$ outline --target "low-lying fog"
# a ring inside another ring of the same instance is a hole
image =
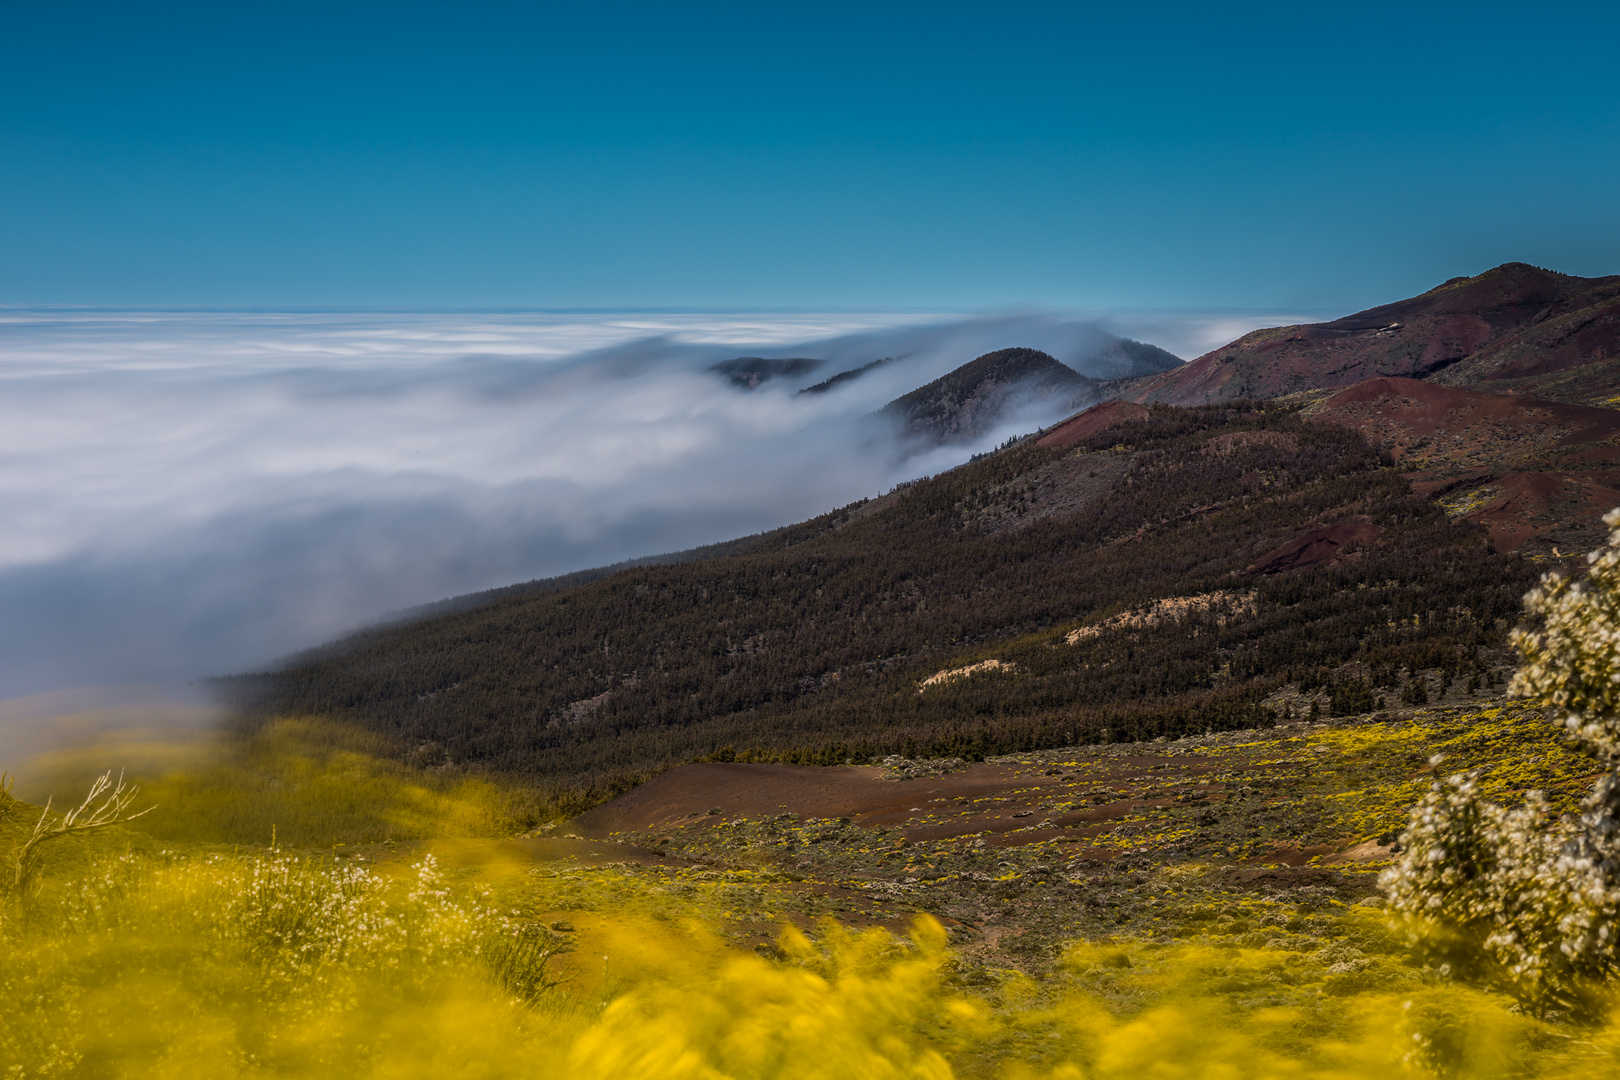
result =
[[[0,699],[95,685],[170,683],[253,668],[403,608],[452,595],[752,533],[816,514],[965,460],[973,452],[1057,417],[1016,416],[977,445],[906,458],[871,414],[886,402],[995,347],[1034,345],[1078,367],[1102,326],[1190,358],[1251,328],[1299,318],[1179,315],[1090,320],[1042,315],[983,317],[900,315],[165,314],[13,311],[0,313]],[[823,359],[815,372],[742,390],[705,369],[743,355]],[[900,358],[826,394],[794,396],[801,387],[884,356]]]

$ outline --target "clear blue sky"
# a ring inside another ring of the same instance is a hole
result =
[[[100,4],[6,2],[0,13],[0,303],[246,307],[974,307],[1010,305],[1348,308],[1382,301],[1514,258],[1585,275],[1620,272],[1620,4],[699,4]]]

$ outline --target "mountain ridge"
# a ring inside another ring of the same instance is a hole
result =
[[[1325,322],[1255,330],[1174,370],[1142,378],[1121,388],[1120,396],[1135,402],[1191,405],[1243,398],[1267,399],[1301,391],[1338,388],[1376,377],[1432,378],[1450,385],[1530,393],[1583,404],[1620,393],[1620,276],[1580,278],[1520,263],[1507,263],[1472,277],[1454,278],[1419,295]]]

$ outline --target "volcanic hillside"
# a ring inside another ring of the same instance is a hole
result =
[[[1331,322],[1257,330],[1180,368],[1130,384],[1121,395],[1131,401],[1189,405],[1246,398],[1267,399],[1302,391],[1348,386],[1366,379],[1391,376],[1425,379],[1497,393],[1521,393],[1573,403],[1606,404],[1620,394],[1620,276],[1581,279],[1519,263],[1509,263],[1472,278],[1456,278],[1416,297],[1353,314]]]
[[[1296,405],[1239,403],[1191,409],[1111,407],[1067,429],[1056,445],[1033,439],[891,493],[737,545],[722,557],[637,568],[555,591],[509,594],[469,609],[362,634],[261,677],[234,681],[251,717],[312,713],[358,724],[391,739],[406,759],[426,766],[491,769],[534,781],[560,809],[585,807],[669,765],[700,759],[796,763],[861,762],[888,754],[961,756],[1264,725],[1296,708],[1345,716],[1456,684],[1479,688],[1500,678],[1503,639],[1535,574],[1522,559],[1493,552],[1485,531],[1426,500],[1356,431],[1304,418]]]
[[[1620,411],[1548,401],[1519,395],[1485,394],[1417,380],[1389,378],[1369,380],[1339,391],[1309,406],[1304,415],[1354,428],[1388,451],[1419,492],[1436,497],[1449,514],[1486,525],[1498,550],[1577,558],[1600,544],[1607,531],[1601,515],[1620,504]]]

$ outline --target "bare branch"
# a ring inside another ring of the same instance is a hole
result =
[[[38,867],[40,847],[49,842],[71,835],[81,834],[137,819],[152,811],[156,806],[134,813],[127,812],[139,792],[139,787],[127,785],[121,772],[115,784],[110,770],[94,781],[82,803],[54,822],[49,798],[28,840],[24,842],[17,855],[11,889],[22,890],[31,881]]]
[[[0,823],[4,822],[15,810],[17,802],[12,795],[13,780],[9,774],[0,772]]]

